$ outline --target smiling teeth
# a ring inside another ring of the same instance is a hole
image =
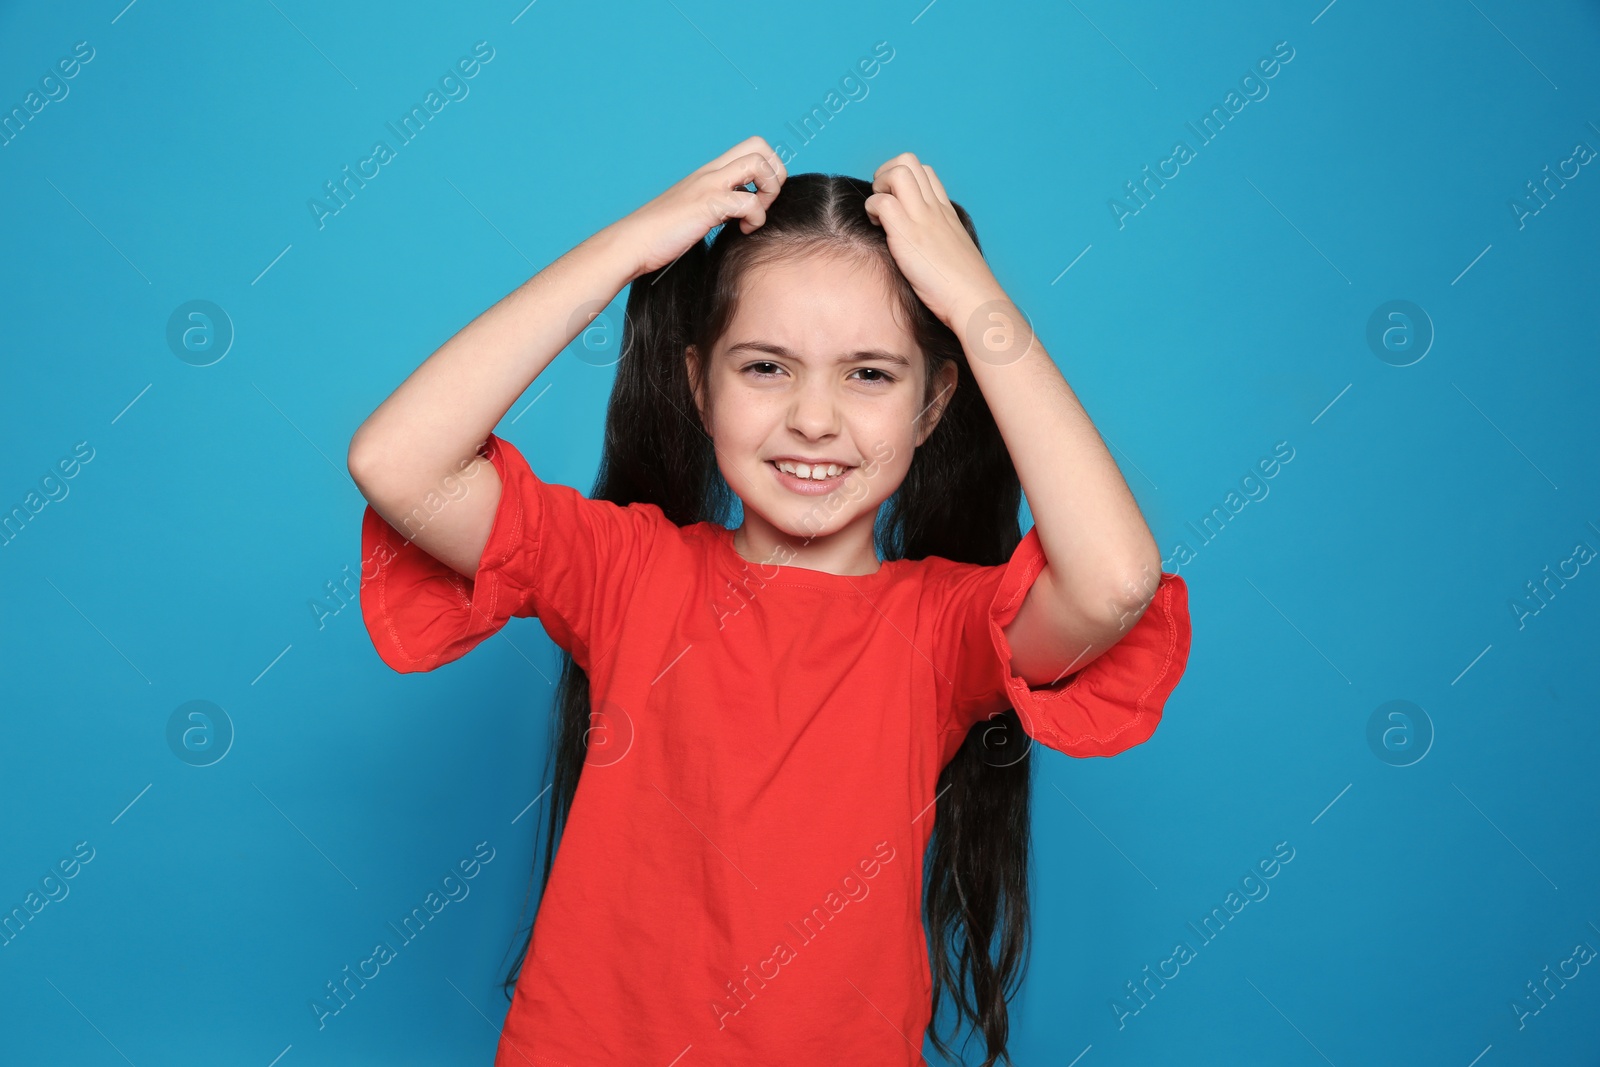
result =
[[[781,470],[803,479],[816,480],[823,480],[834,477],[843,472],[847,468],[834,464],[821,464],[813,466],[802,463],[796,463],[789,461],[776,461],[775,465]]]

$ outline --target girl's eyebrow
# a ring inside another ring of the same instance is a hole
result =
[[[912,365],[909,360],[900,354],[880,349],[867,349],[841,355],[836,362],[845,363],[867,361],[882,361],[908,368]],[[781,345],[765,341],[753,340],[736,343],[726,350],[729,355],[741,350],[755,351],[794,359],[796,354]]]

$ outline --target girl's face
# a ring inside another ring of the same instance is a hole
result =
[[[872,536],[877,509],[902,483],[916,449],[932,431],[958,377],[954,364],[944,365],[926,412],[927,367],[914,335],[896,320],[887,283],[874,263],[832,255],[809,255],[753,267],[743,276],[735,314],[711,353],[705,383],[696,382],[692,353],[689,368],[703,422],[711,433],[721,473],[744,504],[745,520],[734,543],[743,558],[845,574],[869,574],[879,567]]]

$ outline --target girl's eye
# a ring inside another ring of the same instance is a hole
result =
[[[743,369],[745,373],[751,374],[759,379],[768,379],[776,376],[782,370],[777,364],[771,361],[759,361],[746,365]],[[894,382],[895,378],[880,369],[871,367],[862,367],[851,373],[856,374],[876,375],[872,377],[860,379],[870,384],[888,384]]]

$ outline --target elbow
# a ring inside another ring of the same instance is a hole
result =
[[[346,461],[348,474],[363,494],[368,494],[365,481],[368,462],[365,451],[358,451],[357,446],[358,437],[352,439],[351,443],[347,451]]]
[[[1152,602],[1160,586],[1163,562],[1153,539],[1147,539],[1145,545],[1100,560],[1091,568],[1076,575],[1079,586],[1070,592],[1055,583],[1051,567],[1047,564],[1041,578],[1046,581],[1060,607],[1061,618],[1076,619],[1079,625],[1088,625],[1105,634],[1124,634],[1142,615]]]
[[[1100,610],[1092,614],[1103,624],[1106,633],[1120,637],[1133,627],[1152,603],[1161,581],[1161,565],[1158,557],[1154,562],[1144,561],[1137,568],[1123,571],[1120,580],[1103,590],[1096,605]]]
[[[353,435],[347,450],[346,462],[349,476],[366,495],[377,459],[367,424],[363,423]]]
[[[1131,615],[1135,620],[1149,606],[1159,588],[1163,572],[1163,562],[1152,539],[1145,552],[1116,571],[1118,577],[1112,589],[1107,595],[1107,603],[1111,605],[1113,613],[1119,619]]]

